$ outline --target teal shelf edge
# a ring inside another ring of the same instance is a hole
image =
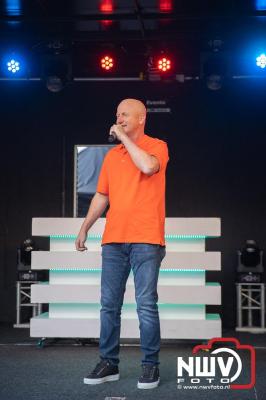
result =
[[[207,313],[206,316],[206,320],[221,320],[221,318],[219,314],[215,314]]]
[[[206,286],[216,286],[221,287],[221,284],[218,282],[206,282]]]
[[[199,287],[204,286],[204,287],[206,286],[210,286],[221,287],[221,284],[218,282],[206,282],[205,285],[190,285],[188,282],[188,286],[192,286]],[[42,281],[44,282],[39,282],[38,285],[49,285],[50,282],[48,281]],[[56,284],[51,284],[54,285],[65,285],[62,283],[58,283]]]
[[[185,304],[179,303],[161,303],[159,302],[157,303],[160,309],[172,309],[185,308],[183,307],[190,308],[198,308],[202,309],[205,308],[206,304],[191,304],[183,303]],[[71,305],[73,308],[78,307],[82,307],[86,308],[97,309],[100,307],[100,303],[84,303],[62,302],[50,302],[49,305],[55,305],[63,307],[61,308],[67,307]],[[126,310],[135,310],[137,306],[135,302],[133,303],[124,303],[123,305],[123,309]]]
[[[59,267],[57,268],[50,268],[49,271],[58,272],[66,272],[70,271],[79,272],[100,272],[101,270],[101,268],[85,268],[77,267],[69,268]],[[168,273],[172,272],[173,273],[186,272],[190,273],[191,272],[199,272],[204,273],[207,271],[203,269],[176,269],[172,268],[174,269],[164,269],[160,270],[160,274],[163,273]]]
[[[204,240],[210,238],[216,238],[220,236],[215,236],[195,235],[176,235],[172,234],[174,235],[165,235],[165,237],[166,241],[185,240]],[[61,239],[68,240],[75,240],[77,236],[75,235],[49,235],[50,239],[57,240],[63,240]],[[89,235],[87,239],[87,240],[92,241],[102,240],[102,235],[94,234],[96,235]]]
[[[221,318],[219,314],[212,314],[208,313],[210,314],[206,314],[205,321],[207,320],[210,321],[221,321]],[[49,312],[45,312],[41,314],[32,318],[33,319],[49,319]],[[201,320],[199,321],[203,321],[205,320]]]
[[[49,317],[49,312],[45,312],[43,313],[38,315],[30,319],[48,319]]]

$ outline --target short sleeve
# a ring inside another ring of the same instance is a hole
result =
[[[109,193],[109,185],[108,178],[107,159],[107,155],[106,155],[103,162],[99,176],[98,180],[97,187],[96,191],[105,195],[108,195]]]
[[[149,154],[154,156],[158,159],[160,166],[159,172],[160,171],[166,168],[169,158],[168,152],[168,148],[167,143],[161,140],[158,140],[156,144],[151,147],[151,149],[149,149]]]

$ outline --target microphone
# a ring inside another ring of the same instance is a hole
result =
[[[113,143],[116,139],[116,133],[113,131],[112,131],[109,136],[108,138],[108,142],[111,143]]]

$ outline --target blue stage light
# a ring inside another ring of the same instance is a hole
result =
[[[256,0],[256,8],[258,11],[262,11],[266,10],[266,0]]]
[[[8,61],[6,65],[7,65],[7,68],[10,73],[15,74],[20,70],[20,62],[13,58],[12,59]]]
[[[22,11],[22,4],[21,0],[5,0],[5,9],[8,16],[17,16],[21,15]]]
[[[7,52],[1,59],[0,57],[0,73],[6,77],[9,78],[13,79],[20,78],[25,78],[27,74],[27,67],[26,58],[27,56],[21,54],[21,52],[15,52],[11,50],[11,51]]]
[[[266,56],[263,52],[261,55],[256,58],[256,65],[261,68],[264,69],[266,66]]]

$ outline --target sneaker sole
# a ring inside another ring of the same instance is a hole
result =
[[[139,389],[152,389],[158,387],[160,380],[160,378],[158,381],[150,383],[144,383],[138,382],[137,387]]]
[[[99,384],[107,382],[115,381],[119,380],[119,374],[115,374],[117,375],[111,375],[101,378],[96,379],[84,378],[84,384],[88,384],[93,385]]]

